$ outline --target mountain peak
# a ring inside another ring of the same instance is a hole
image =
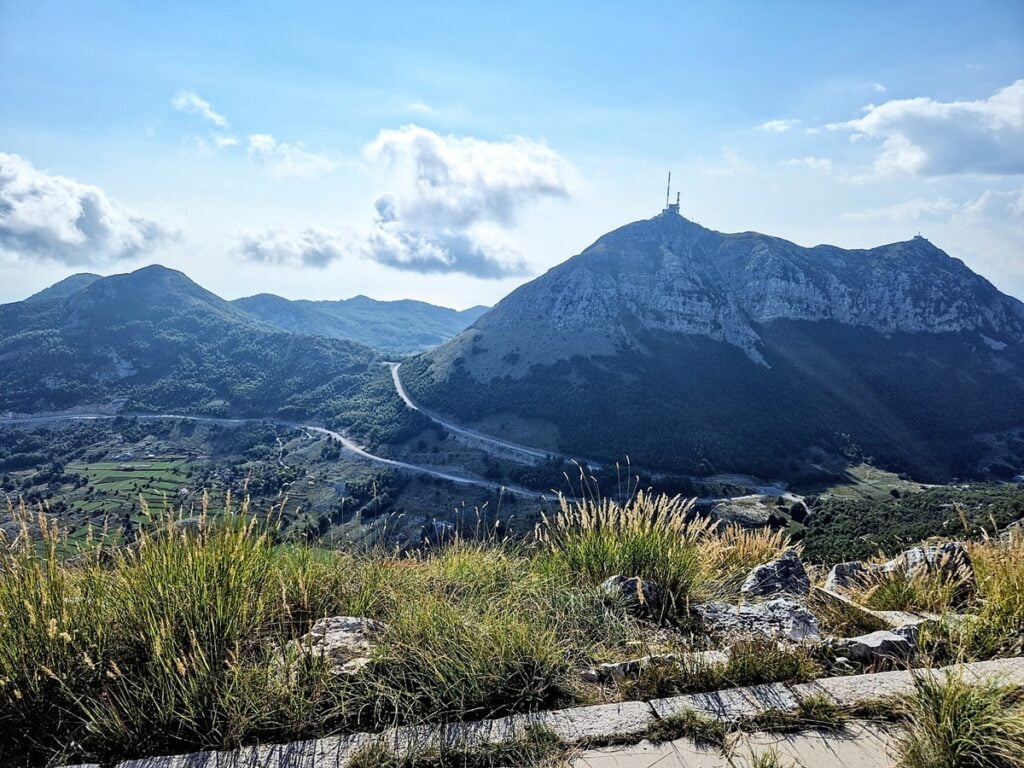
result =
[[[89,286],[96,281],[102,279],[100,275],[92,273],[75,273],[30,296],[24,300],[34,302],[66,298]]]

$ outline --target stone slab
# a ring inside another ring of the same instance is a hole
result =
[[[351,756],[363,746],[379,740],[399,748],[468,747],[488,742],[496,743],[520,736],[531,726],[544,726],[570,743],[643,732],[657,717],[667,717],[688,709],[727,720],[751,716],[772,708],[794,710],[801,698],[824,693],[839,705],[850,705],[912,690],[915,672],[899,671],[866,675],[831,678],[790,686],[775,684],[672,697],[648,702],[627,702],[513,716],[474,723],[458,723],[397,728],[378,733],[329,737],[280,745],[257,745],[231,751],[212,751],[173,756],[152,757],[121,762],[117,768],[342,768]],[[806,732],[785,737],[774,735],[744,737],[752,750],[774,747],[796,750],[791,758],[805,765],[842,768],[871,768],[891,765],[868,760],[886,741],[886,735],[877,731],[880,727],[863,723],[861,737],[838,741],[833,731],[826,736]],[[577,765],[592,768],[627,768],[646,766],[661,758],[657,768],[718,768],[717,756],[690,743],[674,742],[667,745],[642,744],[581,753]],[[969,680],[995,678],[1007,684],[1024,685],[1024,656],[969,664],[961,668]],[[957,667],[947,667],[935,673],[946,674]],[[837,746],[853,742],[844,753]],[[863,756],[856,758],[863,742]],[[88,765],[65,768],[95,768]]]
[[[791,686],[791,691],[799,701],[810,696],[824,694],[841,706],[850,706],[863,702],[908,693],[913,690],[915,674],[922,674],[922,671],[900,671],[821,679]],[[934,671],[941,675],[960,668],[968,680],[978,680],[994,678],[1007,685],[1024,685],[1024,658],[1019,657],[966,664],[961,667],[951,666]]]
[[[751,768],[757,758],[774,752],[781,758],[783,766],[792,764],[809,768],[891,768],[896,765],[893,731],[873,724],[855,722],[840,730],[810,731],[787,735],[759,732],[739,735],[729,746],[727,755],[713,749],[700,749],[687,739],[657,744],[642,742],[634,746],[585,751],[574,757],[571,765],[575,768]]]
[[[792,710],[797,707],[797,700],[786,685],[780,684],[767,684],[740,688],[736,688],[704,693],[690,694],[650,701],[650,705],[658,717],[668,717],[686,710],[694,710],[702,714],[730,721],[758,714],[768,709],[779,709]]]
[[[548,729],[569,742],[633,733],[644,730],[656,719],[655,713],[647,702],[624,702],[611,704],[544,712],[519,718],[520,723],[538,725]]]

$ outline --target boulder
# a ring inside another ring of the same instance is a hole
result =
[[[965,546],[961,542],[953,541],[939,545],[919,546],[908,549],[895,558],[881,566],[880,573],[884,575],[895,575],[911,579],[929,574],[939,574],[949,581],[959,585],[953,596],[954,603],[961,603],[969,599],[973,595],[976,583],[973,565]]]
[[[825,591],[834,592],[838,590],[854,588],[862,585],[869,576],[878,569],[878,566],[869,566],[861,561],[849,561],[835,564],[828,573],[824,586]]]
[[[701,621],[706,631],[713,635],[732,641],[759,638],[765,638],[799,643],[820,641],[820,632],[817,620],[806,607],[791,599],[779,598],[756,604],[735,605],[724,603],[708,603],[691,606],[691,610]]]
[[[891,659],[904,660],[910,657],[916,648],[916,643],[908,637],[908,633],[897,634],[897,631],[881,630],[856,637],[837,639],[833,646],[835,653],[858,663],[868,663],[883,659]]]
[[[787,549],[779,558],[755,567],[749,574],[741,587],[741,593],[747,597],[774,597],[786,595],[806,596],[810,590],[810,581],[804,565],[794,549]]]
[[[664,591],[657,582],[639,577],[632,577],[628,578],[621,575],[615,575],[603,582],[601,586],[602,591],[609,597],[622,603],[631,612],[637,615],[652,618],[661,618],[666,607],[666,597]]]
[[[961,542],[953,541],[939,545],[921,546],[910,548],[883,565],[881,571],[886,574],[900,574],[909,579],[926,574],[938,572],[951,577],[969,579],[973,581],[974,575],[972,562],[966,548]]]
[[[333,616],[319,619],[314,623],[309,632],[291,643],[304,653],[324,659],[333,674],[345,676],[356,674],[369,663],[375,646],[374,639],[383,631],[383,625],[370,619],[348,616]]]
[[[724,524],[736,524],[749,528],[759,528],[767,525],[775,509],[774,500],[769,497],[758,495],[752,495],[745,497],[739,497],[715,504],[710,513],[713,520],[719,521]]]

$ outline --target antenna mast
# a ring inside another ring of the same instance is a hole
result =
[[[671,170],[668,173],[668,180],[666,190],[666,209],[669,205],[670,197],[671,175]]]

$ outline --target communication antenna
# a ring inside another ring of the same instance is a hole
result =
[[[664,214],[679,213],[680,199],[680,194],[677,190],[677,195],[675,204],[672,204],[670,195],[671,189],[671,171],[668,174],[668,180],[666,190],[666,204],[662,213]]]

